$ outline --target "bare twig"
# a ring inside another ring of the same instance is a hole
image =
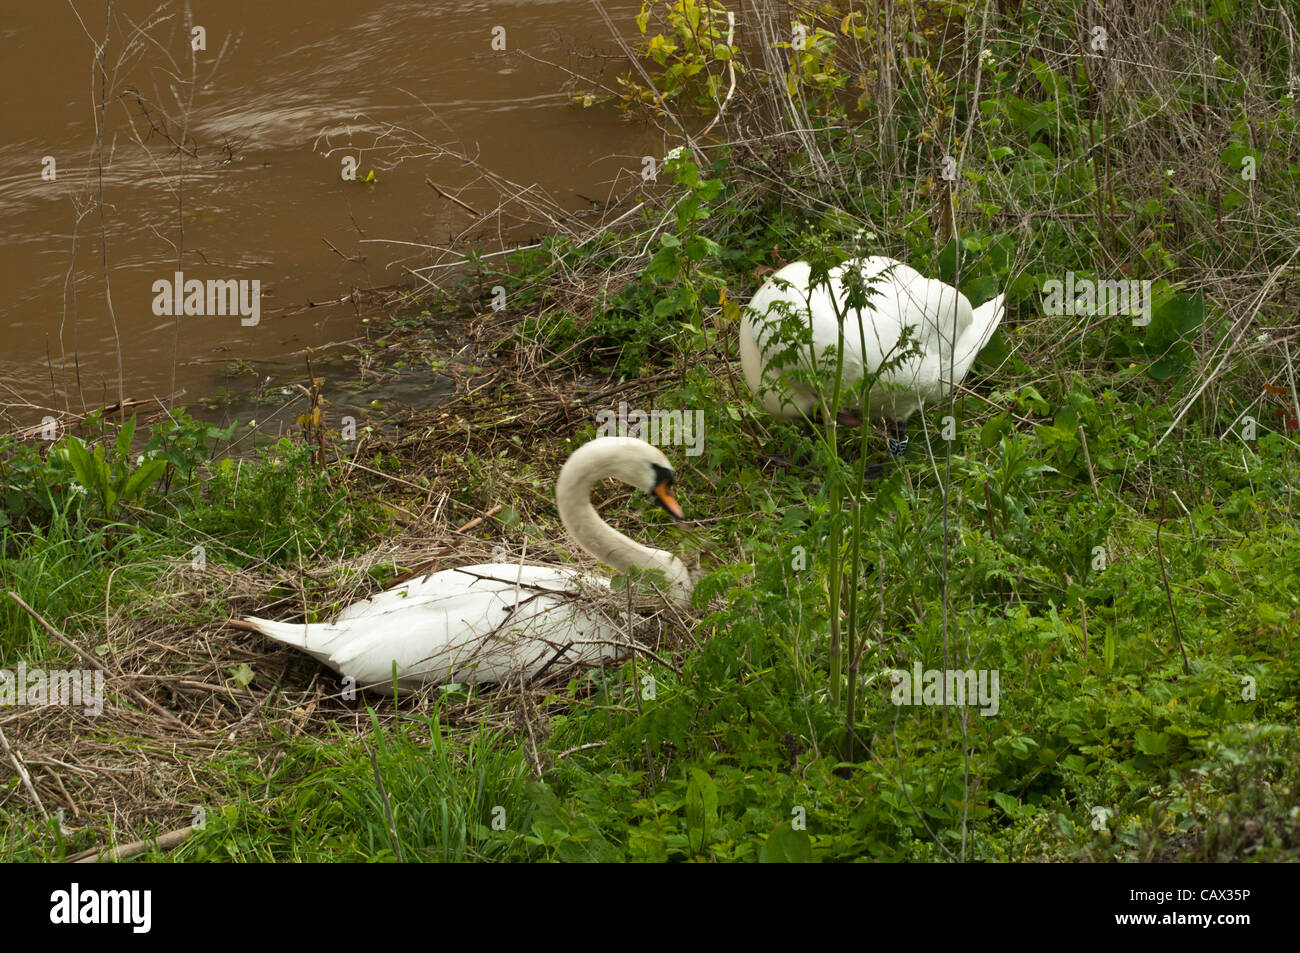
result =
[[[43,816],[48,819],[49,815],[33,785],[27,770],[11,747],[7,738],[2,728],[0,728],[0,743],[14,767],[21,782],[30,795]]]
[[[190,836],[194,829],[191,824],[186,827],[170,831],[153,838],[140,839],[116,846],[103,853],[103,848],[93,848],[67,858],[69,862],[82,863],[113,862],[130,858],[150,850],[167,851],[177,846]]]

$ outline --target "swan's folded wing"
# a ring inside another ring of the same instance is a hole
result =
[[[391,681],[394,662],[401,685],[434,682],[503,682],[519,676],[534,677],[546,665],[612,658],[621,654],[617,629],[594,604],[577,593],[537,585],[525,586],[490,578],[478,580],[470,591],[422,597],[391,608],[380,607],[348,622],[349,635],[330,656],[330,665],[355,678],[360,685],[382,685]],[[544,581],[563,582],[558,576]]]
[[[347,622],[468,592],[482,592],[519,586],[557,591],[579,591],[586,584],[609,584],[604,580],[570,568],[509,564],[483,564],[445,570],[412,580],[348,606],[339,613],[336,622]]]

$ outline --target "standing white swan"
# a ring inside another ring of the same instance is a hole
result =
[[[344,609],[332,624],[295,624],[248,618],[230,624],[304,651],[342,675],[352,677],[358,686],[390,691],[395,667],[399,689],[450,682],[491,683],[536,676],[544,669],[617,658],[627,654],[623,624],[603,613],[587,594],[611,587],[608,579],[566,567],[497,563],[445,570],[404,583]],[[667,599],[680,606],[688,606],[693,585],[685,565],[673,554],[643,546],[605,524],[589,501],[594,483],[610,476],[650,493],[658,505],[680,520],[684,515],[671,494],[675,474],[662,452],[637,438],[602,436],[576,449],[559,472],[555,497],[562,522],[572,539],[592,556],[622,571],[661,570]]]
[[[891,455],[900,455],[907,449],[906,422],[924,404],[942,399],[966,374],[1004,315],[1004,294],[976,308],[954,287],[925,277],[908,265],[886,257],[876,256],[850,261],[830,271],[834,303],[825,284],[809,289],[811,267],[804,261],[793,262],[771,276],[743,311],[740,334],[740,355],[745,379],[768,413],[790,420],[810,416],[821,401],[809,382],[788,379],[784,373],[790,365],[776,357],[787,346],[772,339],[781,320],[795,317],[804,327],[811,320],[812,342],[819,366],[816,381],[834,373],[833,353],[838,339],[836,307],[847,315],[844,324],[843,385],[846,390],[902,353],[896,350],[905,327],[911,327],[914,353],[876,379],[869,392],[869,415],[872,421],[892,425]],[[864,311],[847,312],[844,274],[850,268],[861,272],[868,295]],[[799,369],[812,372],[811,357],[806,343],[800,349]],[[823,385],[828,397],[832,382]]]

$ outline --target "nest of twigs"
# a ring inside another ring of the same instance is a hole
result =
[[[415,573],[392,574],[387,568],[414,567],[418,573],[501,560],[502,546],[450,530],[437,541],[393,545],[312,570],[310,582],[298,574],[245,571],[214,563],[197,573],[183,562],[170,567],[145,618],[118,609],[106,619],[87,620],[79,632],[63,632],[44,620],[52,642],[61,642],[79,657],[76,666],[104,671],[102,712],[52,705],[5,707],[0,722],[7,743],[2,771],[19,777],[0,794],[0,809],[61,822],[67,838],[89,829],[105,849],[116,832],[159,832],[188,827],[196,805],[220,805],[222,789],[208,764],[233,748],[256,757],[269,775],[296,738],[372,734],[371,713],[386,728],[398,719],[434,715],[448,731],[501,727],[519,734],[539,775],[544,768],[536,747],[552,714],[609,683],[608,672],[555,664],[539,679],[488,686],[429,687],[394,697],[370,691],[346,698],[340,677],[303,653],[230,625],[228,621],[252,613],[290,620],[301,618],[302,602],[284,593],[329,581],[328,597],[310,600],[325,618],[347,605]],[[637,613],[631,632],[641,665],[653,661],[673,666],[689,638],[686,618],[666,606],[653,614]],[[626,592],[605,594],[602,610],[626,621]],[[544,547],[527,552],[527,561],[551,562],[562,557]],[[197,613],[221,616],[197,626],[191,621]],[[523,555],[507,549],[507,562]]]

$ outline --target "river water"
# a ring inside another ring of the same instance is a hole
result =
[[[0,230],[0,268],[8,293],[0,297],[0,432],[39,422],[46,414],[77,413],[118,400],[120,363],[123,394],[140,400],[185,389],[184,404],[227,385],[231,367],[301,366],[300,351],[358,337],[366,311],[350,302],[305,307],[348,297],[353,289],[445,278],[467,248],[490,252],[551,232],[556,214],[590,212],[592,205],[635,186],[644,155],[664,153],[661,136],[607,105],[583,110],[571,104],[573,93],[594,89],[572,72],[613,87],[626,66],[610,26],[591,3],[518,0],[404,3],[240,1],[180,3],[114,2],[107,30],[108,97],[103,148],[103,235],[99,207],[97,107],[104,90],[93,52],[106,32],[106,0],[34,3],[5,0],[0,32]],[[603,5],[617,30],[631,37],[638,3],[610,0]],[[342,177],[355,161],[356,181]]]

